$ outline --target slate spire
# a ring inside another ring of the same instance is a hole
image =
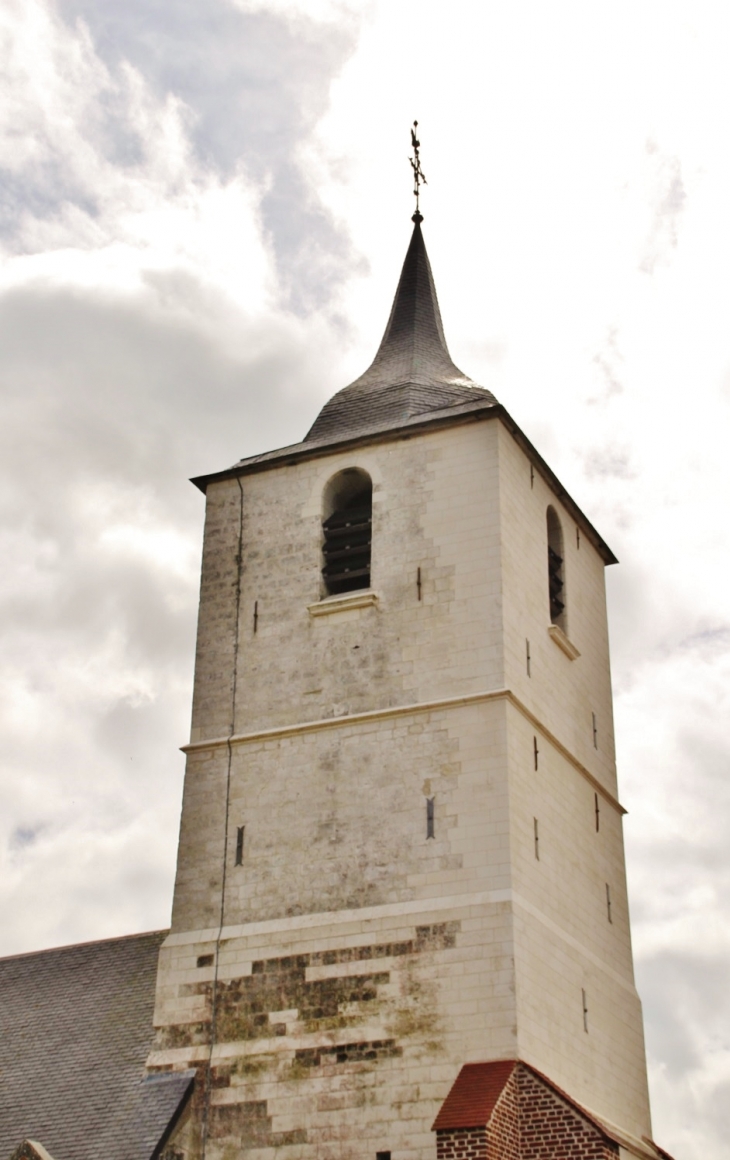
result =
[[[371,366],[357,382],[413,383],[422,385],[451,384],[467,385],[472,383],[454,364],[448,351],[433,277],[421,227],[422,216],[418,212],[413,219],[415,224],[387,325],[380,347]]]
[[[305,441],[317,441],[394,427],[418,414],[451,406],[485,396],[496,402],[489,392],[477,386],[454,364],[447,348],[434,281],[421,229],[422,215],[417,211],[413,216],[414,227],[383,339],[371,365],[362,376],[339,392],[324,406]]]

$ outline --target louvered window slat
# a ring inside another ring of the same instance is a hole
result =
[[[343,507],[336,509],[322,522],[324,541],[322,549],[324,560],[322,571],[327,593],[334,594],[370,586],[372,499],[371,485],[369,484],[355,496],[350,495]]]

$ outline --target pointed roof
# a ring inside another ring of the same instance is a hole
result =
[[[453,363],[446,344],[434,281],[421,228],[422,216],[417,212],[413,217],[414,227],[383,339],[371,366],[355,381],[340,391],[325,405],[306,437],[306,442],[320,441],[398,426],[414,416],[475,400],[497,404],[490,392],[478,386]]]
[[[383,339],[369,370],[333,396],[325,405],[302,442],[243,458],[230,468],[193,477],[192,481],[204,494],[210,482],[238,477],[363,444],[407,437],[418,432],[454,424],[500,418],[549,487],[560,498],[607,565],[617,562],[616,557],[512,418],[490,391],[477,385],[453,363],[446,344],[434,282],[421,230],[422,216],[418,212],[413,216],[414,228]]]

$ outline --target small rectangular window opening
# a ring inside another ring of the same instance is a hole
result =
[[[566,631],[566,597],[564,560],[565,554],[562,527],[558,516],[553,507],[549,506],[546,513],[547,531],[547,554],[550,619],[552,623]]]
[[[608,883],[606,883],[606,894],[607,912],[607,916],[608,922],[612,924],[612,907],[611,900],[610,887]]]
[[[391,1160],[391,1151],[377,1151],[376,1154],[376,1160]]]
[[[599,797],[596,791],[594,795],[595,823],[596,832],[600,831],[600,806]]]
[[[526,671],[529,678],[531,675],[531,662],[530,643],[529,639],[526,639]]]
[[[597,723],[596,714],[592,712],[592,720],[593,742],[594,748],[598,749],[597,738]]]
[[[539,750],[538,748],[537,737],[533,735],[534,766],[535,771],[539,770],[538,769]]]
[[[533,820],[534,826],[534,846],[535,858],[540,861],[539,844],[539,830],[538,821],[535,817]]]
[[[208,954],[204,954],[197,957],[196,967],[201,968],[214,965],[214,954],[210,953]]]
[[[237,829],[235,860],[235,865],[238,866],[242,865],[243,857],[244,835],[245,827],[240,825]]]
[[[418,567],[417,572],[417,590],[418,600],[421,601],[422,597],[422,586],[421,569],[422,568]]]
[[[435,815],[434,811],[435,803],[435,798],[426,798],[426,805],[427,839],[435,838]]]
[[[257,633],[258,613],[258,601],[254,601],[253,622],[253,631],[255,635]]]
[[[583,1020],[584,1031],[587,1033],[588,1031],[588,1016],[587,997],[585,989],[582,989],[582,998]]]

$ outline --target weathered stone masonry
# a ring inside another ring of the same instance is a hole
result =
[[[188,1121],[173,1142],[184,1160],[234,1160],[251,1149],[263,1160],[284,1149],[288,1160],[422,1160],[436,1154],[433,1121],[464,1065],[486,1060],[515,1071],[483,1123],[454,1123],[437,1139],[441,1160],[606,1159],[617,1151],[600,1123],[621,1123],[622,1145],[642,1160],[653,1160],[640,1004],[634,986],[614,750],[604,573],[615,557],[502,407],[454,366],[447,349],[418,220],[386,333],[371,369],[327,404],[304,442],[197,481],[208,498],[194,699],[171,935],[161,950],[151,1070],[197,1068],[198,1081]],[[339,472],[372,484],[369,588],[328,595],[321,576],[324,502]],[[550,506],[562,531],[566,606],[559,633],[551,621],[546,511]],[[608,923],[606,886],[614,904]]]

